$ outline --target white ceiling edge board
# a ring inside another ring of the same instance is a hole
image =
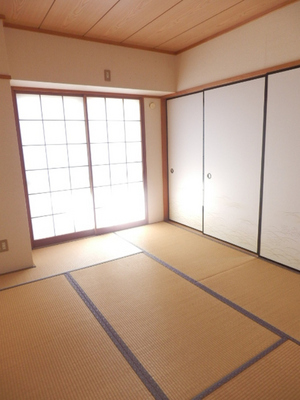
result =
[[[47,82],[28,81],[11,79],[10,83],[12,87],[37,88],[40,89],[52,89],[78,91],[90,92],[113,93],[123,94],[138,95],[153,97],[160,97],[171,94],[174,92],[164,91],[147,90],[139,89],[122,88],[95,86],[85,85],[71,84],[67,84]]]

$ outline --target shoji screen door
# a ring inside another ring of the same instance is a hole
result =
[[[80,232],[93,232],[102,229],[146,220],[146,212],[144,190],[144,172],[143,161],[140,99],[134,99],[46,94],[16,93],[24,168],[33,240],[33,244],[40,244],[41,240],[68,235],[72,237]]]
[[[204,182],[204,233],[218,238],[252,251],[257,252],[260,192],[264,98],[264,88],[265,80],[261,78],[206,91],[204,96],[205,110],[204,118],[205,122],[205,141],[204,158],[205,163]]]
[[[169,218],[172,220],[202,231],[203,178],[203,93],[195,94],[168,100],[167,105],[168,140],[169,194]]]
[[[266,145],[263,206],[261,245],[261,255],[273,260],[300,270],[300,187],[299,183],[300,169],[300,67],[289,71],[273,74],[268,77],[268,100],[266,134]]]

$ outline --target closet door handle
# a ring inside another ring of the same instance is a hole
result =
[[[208,179],[211,179],[212,177],[211,173],[208,173],[207,176]]]
[[[172,167],[170,170],[171,173],[174,173],[174,169]]]

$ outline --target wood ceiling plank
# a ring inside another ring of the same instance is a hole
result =
[[[155,19],[177,4],[182,2],[182,0],[122,0],[93,27],[84,37],[97,38],[101,38],[105,40],[120,41],[124,40]]]
[[[54,0],[47,0],[39,1],[37,5],[37,0],[0,0],[0,14],[3,14],[5,17],[5,22],[13,24],[25,26],[29,26],[34,28],[38,28],[47,14],[52,5]]]
[[[285,1],[281,0],[243,0],[245,1],[223,12],[185,32],[158,46],[157,49],[173,52],[179,52],[231,30],[276,9],[280,8],[288,4],[295,2],[295,0],[289,0]]]
[[[44,21],[41,27],[43,29],[82,36],[95,24],[120,0],[56,0],[53,6]]]
[[[185,0],[178,4],[170,10],[146,26],[138,32],[123,42],[125,43],[135,45],[140,44],[140,45],[156,47],[177,36],[198,24],[208,19],[241,2],[241,0],[223,0],[222,2],[219,0]]]

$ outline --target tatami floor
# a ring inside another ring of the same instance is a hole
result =
[[[33,251],[35,268],[0,276],[0,399],[106,399],[241,399],[300,400],[300,273],[260,259],[251,254],[170,223],[163,222],[39,249]]]

